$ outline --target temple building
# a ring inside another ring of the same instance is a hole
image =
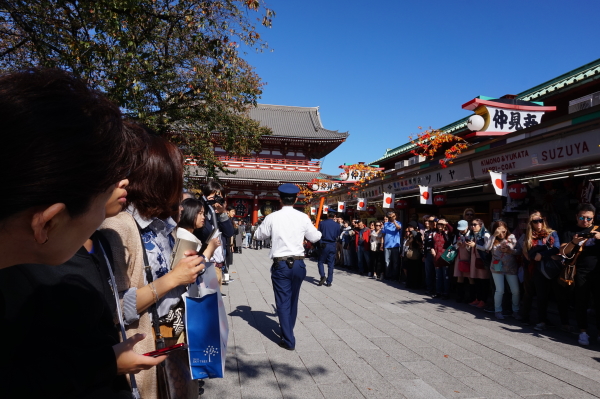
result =
[[[317,179],[328,179],[332,177],[321,173],[321,159],[331,152],[346,140],[349,134],[325,129],[322,124],[318,107],[301,107],[259,104],[250,110],[250,117],[272,130],[272,135],[261,136],[261,150],[247,157],[231,157],[222,148],[216,147],[214,152],[233,174],[218,173],[219,179],[226,189],[227,203],[235,207],[237,217],[256,223],[259,218],[279,209],[279,199],[276,188],[283,183],[307,184]],[[192,165],[188,167],[188,179],[206,180],[204,171]],[[303,210],[304,203],[300,201],[296,206]]]

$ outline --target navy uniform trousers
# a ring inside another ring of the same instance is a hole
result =
[[[325,243],[325,248],[320,251],[322,251],[318,262],[318,267],[319,273],[321,277],[325,276],[324,265],[326,263],[328,267],[327,280],[326,279],[327,284],[331,284],[333,278],[334,266],[336,251],[336,242],[330,243]]]
[[[281,330],[281,340],[291,348],[295,348],[296,341],[293,331],[296,321],[297,316],[299,295],[302,282],[306,276],[306,267],[303,260],[295,260],[292,268],[289,268],[286,261],[281,261],[271,267],[271,275],[278,317]]]

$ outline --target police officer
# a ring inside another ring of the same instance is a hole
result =
[[[322,234],[320,245],[321,245],[321,252],[318,263],[318,269],[321,277],[318,285],[321,286],[326,282],[326,287],[331,287],[332,283],[336,250],[336,239],[340,236],[341,230],[340,225],[335,220],[336,212],[329,212],[326,219],[321,222],[318,229]],[[327,277],[325,277],[324,267],[324,263],[327,263],[328,269]]]
[[[306,275],[306,267],[304,263],[304,251],[303,242],[304,238],[314,243],[321,239],[321,233],[313,226],[309,217],[305,214],[292,208],[296,201],[299,188],[293,184],[283,184],[278,189],[282,206],[281,210],[269,214],[255,232],[255,239],[262,240],[271,237],[270,257],[273,261],[271,268],[271,276],[278,316],[281,329],[281,341],[278,345],[292,351],[295,347],[295,339],[293,331],[296,321],[299,296],[301,285]]]

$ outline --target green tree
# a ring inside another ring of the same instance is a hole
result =
[[[5,71],[37,66],[61,68],[72,72],[103,92],[123,109],[126,115],[152,128],[181,146],[190,157],[212,175],[223,166],[214,155],[213,146],[220,146],[233,155],[245,155],[259,147],[259,136],[271,133],[247,116],[248,107],[254,106],[262,91],[263,83],[253,69],[242,57],[241,47],[262,52],[267,46],[255,29],[261,25],[269,27],[274,13],[260,0],[95,0],[91,1],[61,0],[0,0],[0,68]]]

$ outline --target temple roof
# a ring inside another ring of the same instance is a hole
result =
[[[226,174],[222,172],[216,173],[221,181],[233,180],[258,181],[267,182],[271,181],[277,183],[282,182],[307,183],[314,179],[328,179],[332,176],[317,172],[291,171],[276,170],[254,169],[230,168],[229,170],[238,172],[235,174]],[[189,174],[190,177],[204,177],[205,173],[202,169],[198,169],[198,174],[196,174],[195,167],[190,167]]]
[[[323,128],[320,117],[319,111],[319,107],[301,107],[276,105],[258,104],[257,107],[250,108],[249,114],[251,118],[257,121],[262,125],[271,128],[273,133],[272,136],[280,137],[301,138],[332,139],[343,141],[349,136],[349,132],[342,132],[334,131]]]

